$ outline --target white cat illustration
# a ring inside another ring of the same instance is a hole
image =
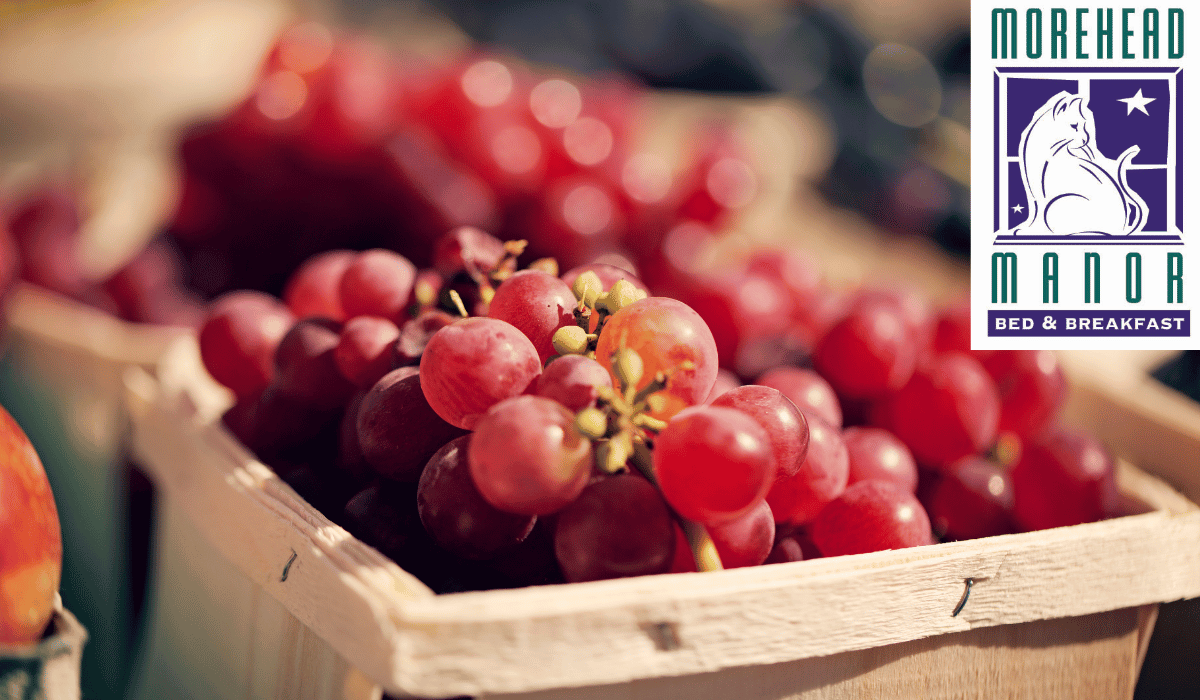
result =
[[[1128,164],[1140,150],[1138,146],[1129,147],[1116,161],[1107,158],[1094,148],[1092,142],[1096,132],[1092,112],[1085,106],[1083,98],[1063,91],[1054,96],[1040,108],[1022,134],[1019,154],[1021,171],[1029,203],[1027,221],[1011,230],[1012,234],[1053,235],[1092,234],[1127,235],[1140,232],[1145,224],[1147,205],[1127,184],[1126,171]]]

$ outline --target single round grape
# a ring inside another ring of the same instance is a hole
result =
[[[567,581],[576,582],[665,573],[671,564],[675,545],[674,524],[667,507],[658,491],[640,475],[619,474],[596,481],[589,486],[558,514],[554,541],[557,558]]]
[[[753,509],[766,494],[774,478],[776,469],[769,435],[756,420],[736,409],[716,406],[697,406],[685,409],[675,416],[654,440],[653,463],[664,497],[680,515],[707,525],[731,521]]]
[[[505,256],[504,243],[499,239],[473,226],[460,226],[446,233],[434,245],[434,267],[438,272],[447,277],[464,270],[477,273],[487,273],[496,267]]]
[[[400,332],[393,349],[393,365],[398,366],[414,365],[418,363],[430,338],[439,330],[454,322],[459,318],[437,309],[429,309],[420,313],[417,317],[406,322],[400,327]]]
[[[839,430],[815,416],[808,416],[809,440],[807,454],[799,470],[792,476],[774,483],[766,497],[777,523],[800,525],[810,522],[827,504],[839,496],[846,487],[849,471],[849,455]]]
[[[567,355],[555,359],[547,365],[535,384],[535,394],[556,401],[574,413],[596,404],[599,387],[614,388],[609,372],[593,359],[580,355]]]
[[[417,493],[417,506],[423,525],[438,544],[451,552],[469,559],[486,559],[524,540],[533,528],[536,516],[517,515],[496,509],[481,496],[473,481],[467,457],[467,445],[472,436],[466,434],[447,443],[432,456],[422,472]]]
[[[364,315],[378,316],[400,322],[411,300],[416,271],[415,266],[406,258],[392,251],[383,249],[374,249],[360,252],[343,273],[339,286],[339,293],[342,305],[348,317]]]
[[[702,403],[712,389],[718,369],[716,343],[709,328],[696,312],[681,302],[663,297],[648,297],[621,309],[610,317],[602,331],[596,349],[596,359],[617,379],[612,369],[612,356],[618,349],[627,348],[638,353],[644,364],[644,376],[637,386],[643,388],[652,381],[657,372],[671,372],[664,390],[660,393],[665,399],[663,409],[649,412],[654,417],[667,421],[685,407]],[[693,363],[690,369],[682,368],[685,362]]]
[[[358,254],[350,250],[332,250],[313,256],[303,263],[290,277],[284,289],[283,298],[288,307],[297,318],[316,316],[342,321],[347,318],[340,299],[339,288],[343,274]]]
[[[858,291],[850,302],[853,309],[878,303],[889,304],[898,311],[912,335],[915,348],[918,355],[923,354],[931,344],[935,333],[938,317],[926,296],[916,288],[903,283],[894,283],[887,287],[867,287]]]
[[[774,544],[764,564],[788,563],[792,562],[805,560],[803,547],[795,537],[788,536],[788,537],[779,538]]]
[[[771,509],[765,501],[760,501],[756,507],[737,519],[708,528],[708,532],[714,543],[724,568],[728,569],[759,565],[765,562],[772,549],[775,536],[775,524]]]
[[[976,359],[965,354],[948,353],[932,358],[916,371],[908,384],[890,398],[886,412],[889,429],[909,447],[919,463],[935,468],[944,468],[962,457],[980,452],[990,446],[996,437],[1000,413],[1000,403],[994,381]]]
[[[557,277],[538,270],[523,270],[514,274],[499,285],[489,306],[488,317],[508,322],[520,330],[530,339],[538,353],[541,362],[556,354],[552,341],[553,333],[560,328],[575,325],[574,309],[577,303],[570,287]]]
[[[1052,425],[1066,398],[1067,383],[1054,351],[1045,350],[996,350],[985,358],[984,367],[995,381],[1001,402],[999,430],[1012,432],[1023,438],[1035,438]]]
[[[592,451],[590,441],[575,431],[573,414],[557,402],[539,396],[525,395],[507,399],[495,405],[477,424],[468,451],[472,475],[480,492],[489,503],[503,511],[528,515],[543,515],[557,511],[575,499],[586,486],[592,470]]]
[[[918,472],[916,463],[909,448],[892,433],[883,428],[864,426],[845,428],[842,434],[849,456],[849,484],[872,479],[889,481],[915,493],[918,482]]]
[[[319,408],[288,395],[271,385],[260,396],[252,411],[252,424],[246,437],[246,445],[263,461],[273,465],[281,457],[309,460],[315,459],[315,453],[324,451],[325,436],[334,432],[333,446],[336,447],[336,431],[338,415],[336,410]]]
[[[833,386],[839,397],[846,399],[872,399],[900,389],[911,377],[917,361],[916,338],[899,310],[893,305],[881,302],[858,303],[846,317],[833,326],[817,346],[813,358],[815,369]]]
[[[199,332],[199,344],[202,359],[208,372],[219,382],[230,389],[240,398],[254,396],[266,388],[274,376],[274,358],[276,346],[296,321],[291,312],[275,298],[263,293],[248,291],[237,291],[222,296],[211,304],[208,316]]]
[[[397,481],[415,481],[432,455],[449,441],[462,435],[466,432],[445,422],[429,407],[421,387],[421,379],[414,368],[406,367],[389,372],[366,393],[358,412],[356,423],[359,443],[365,460],[381,475]]]
[[[370,316],[358,316],[349,320],[342,329],[338,345],[333,355],[338,368],[345,377],[360,389],[368,389],[393,367],[393,347],[400,332],[393,322],[385,318]]]
[[[934,544],[929,518],[922,505],[911,492],[888,482],[869,480],[848,487],[842,495],[825,507],[812,523],[809,530],[813,542],[824,556],[838,556]]]
[[[799,410],[808,417],[816,416],[826,421],[829,425],[840,429],[843,423],[843,417],[841,405],[831,385],[817,373],[811,370],[797,367],[778,367],[764,373],[755,380],[755,384],[771,387],[779,390],[793,402]]]
[[[334,357],[340,340],[341,325],[331,320],[312,317],[297,322],[280,341],[275,353],[276,385],[281,393],[319,409],[333,409],[345,406],[357,388],[341,372]]]
[[[809,438],[808,422],[803,415],[789,399],[776,389],[758,385],[747,385],[730,390],[713,401],[709,405],[733,408],[747,414],[761,425],[768,435],[776,467],[776,481],[791,477],[799,471],[807,453]]]
[[[1014,494],[1011,476],[999,465],[979,456],[968,456],[955,463],[939,477],[922,498],[935,532],[947,539],[960,540],[973,539],[1015,532],[1016,528],[1012,518]]]
[[[1073,430],[1057,427],[1038,439],[1024,445],[1021,457],[1011,473],[1014,502],[1014,519],[1022,530],[1036,530],[1087,523],[1109,517],[1117,512],[1117,496],[1113,458],[1095,438]]]
[[[536,348],[519,329],[503,320],[477,317],[459,320],[439,330],[430,338],[421,357],[421,385],[428,403],[444,421],[461,428],[472,430],[488,410],[505,399],[522,394],[541,373],[542,367]]]

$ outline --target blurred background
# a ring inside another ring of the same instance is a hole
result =
[[[235,287],[280,292],[289,272],[313,253],[334,248],[393,247],[425,265],[432,239],[455,224],[471,224],[554,251],[567,268],[600,257],[663,272],[658,287],[672,288],[671,270],[719,269],[745,242],[770,243],[809,251],[833,287],[856,285],[885,267],[895,279],[917,280],[942,302],[964,294],[969,253],[969,2],[965,0],[431,0],[295,1],[173,0],[15,1],[0,5],[0,289],[19,277],[127,321],[185,328],[195,325],[205,300]],[[153,490],[117,447],[124,429],[117,407],[46,388],[65,381],[60,367],[19,343],[0,366],[0,399],[27,429],[43,455],[60,503],[66,545],[63,598],[93,634],[84,661],[84,697],[122,697],[135,660],[150,548]],[[1164,606],[1139,685],[1138,698],[1194,697],[1200,686],[1195,667],[1182,662],[1197,649],[1200,607],[1187,603]],[[737,352],[731,369],[743,375],[803,351],[803,338]],[[519,114],[493,108],[516,83],[542,96]],[[1162,377],[1199,386],[1194,361]],[[471,104],[456,104],[443,88],[459,79]],[[43,375],[36,383],[25,370],[41,362]],[[468,107],[487,118],[456,119]]]

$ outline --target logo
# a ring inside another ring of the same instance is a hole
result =
[[[1193,75],[1183,8],[1149,1],[1124,7],[1065,6],[977,1],[973,2],[972,147],[972,341],[975,348],[1073,349],[1078,348],[1133,348],[1160,349],[1193,347],[1191,309],[1200,297],[1199,278],[1191,274],[1200,248],[1188,186],[1200,161],[1189,159],[1200,134],[1187,134],[1183,115],[1195,116]]]

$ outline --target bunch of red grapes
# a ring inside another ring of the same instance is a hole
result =
[[[684,171],[634,144],[646,91],[617,77],[586,79],[534,69],[518,60],[477,51],[440,64],[389,53],[367,39],[338,37],[317,23],[304,23],[287,31],[270,53],[249,98],[225,119],[193,129],[181,144],[185,178],[181,204],[170,229],[195,271],[194,285],[208,295],[245,287],[278,293],[291,271],[311,255],[333,248],[398,250],[419,265],[429,264],[435,239],[461,224],[479,227],[506,239],[526,239],[530,255],[554,255],[565,269],[608,254],[618,259],[656,248],[662,233],[683,220],[718,226],[756,194],[757,180],[731,130],[715,123],[690,137],[695,152]]]
[[[641,92],[620,81],[587,81],[541,73],[513,60],[480,54],[436,66],[390,55],[367,41],[339,38],[311,22],[290,30],[272,51],[250,97],[226,118],[193,131],[183,140],[184,187],[169,243],[158,241],[106,282],[85,281],[72,255],[79,220],[70,198],[50,192],[17,209],[10,219],[24,277],[137,321],[197,324],[204,365],[238,400],[225,417],[227,427],[311,504],[441,592],[742,566],[889,549],[1086,522],[1117,514],[1113,461],[1094,439],[1058,426],[1065,381],[1051,352],[971,352],[966,306],[937,310],[921,295],[903,288],[829,289],[816,262],[793,250],[762,248],[712,270],[713,247],[727,219],[755,196],[757,178],[728,130],[698,132],[696,157],[682,173],[634,146]],[[217,298],[199,315],[195,294]]]
[[[236,291],[215,300],[199,338],[208,371],[239,398],[224,419],[232,431],[317,507],[441,591],[715,569],[882,550],[1086,522],[1116,514],[1112,460],[1094,440],[1056,425],[1066,385],[1052,353],[970,352],[965,307],[936,312],[916,293],[863,289],[841,298],[812,345],[811,366],[778,365],[747,384],[719,365],[718,341],[701,315],[679,300],[653,296],[631,271],[598,262],[558,275],[554,261],[540,258],[518,271],[524,247],[463,226],[438,240],[431,268],[419,269],[398,253],[382,250],[326,252],[309,260],[290,278],[281,301],[260,292]],[[782,274],[774,282],[826,306],[827,290],[794,289]],[[760,250],[751,260],[787,262],[790,253]],[[760,276],[787,267],[757,265]]]

